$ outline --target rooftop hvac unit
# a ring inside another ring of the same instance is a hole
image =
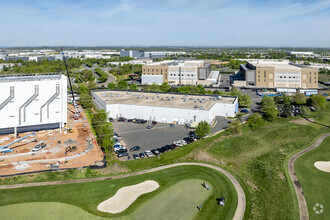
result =
[[[185,102],[187,102],[187,99],[182,100]]]
[[[195,106],[193,107],[195,108],[199,108],[199,106],[197,105]]]
[[[110,97],[113,97],[115,95],[112,93],[110,93]]]
[[[174,96],[170,97],[173,99],[176,97]]]
[[[146,98],[147,99],[149,99],[148,95]]]
[[[102,97],[107,97],[107,93],[103,92],[105,93],[102,93]]]
[[[222,99],[222,96],[218,96],[217,99],[220,100]]]
[[[160,99],[163,101],[166,99],[164,98]]]
[[[190,97],[189,100],[194,100],[194,98],[192,97]]]

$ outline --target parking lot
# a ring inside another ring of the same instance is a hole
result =
[[[117,122],[116,120],[113,124],[114,132],[119,134],[122,138],[125,143],[128,150],[134,146],[140,146],[141,149],[138,151],[134,151],[134,153],[144,152],[145,150],[149,150],[161,147],[168,144],[171,144],[175,141],[182,140],[184,137],[188,137],[189,130],[184,127],[184,125],[177,125],[174,127],[170,127],[170,124],[161,123],[157,123],[155,127],[151,129],[146,128],[149,123],[143,124],[139,124],[128,122]],[[128,152],[131,156],[133,153]]]

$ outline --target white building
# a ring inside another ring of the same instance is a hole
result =
[[[234,117],[238,110],[238,101],[237,97],[225,97],[205,95],[188,95],[182,94],[133,92],[106,90],[101,91],[92,91],[93,101],[98,109],[105,109],[108,114],[109,112],[109,117],[116,118],[123,117],[131,119],[135,118],[147,120],[153,120],[158,122],[169,123],[176,121],[181,124],[204,121],[211,123],[216,116],[227,116]]]
[[[37,74],[35,75],[4,75],[0,76],[0,116],[1,120],[0,127],[0,134],[31,131],[47,129],[53,129],[61,127],[67,122],[67,77],[63,75],[51,74]]]

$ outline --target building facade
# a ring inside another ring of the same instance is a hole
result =
[[[160,84],[163,82],[167,82],[174,85],[197,85],[199,80],[208,80],[211,74],[211,64],[205,62],[201,60],[187,61],[180,61],[166,60],[168,61],[163,61],[155,63],[147,64],[142,66],[142,84],[154,84],[152,83]],[[160,78],[159,75],[163,75],[163,81],[159,81]]]
[[[318,69],[303,65],[293,63],[285,62],[269,62],[249,62],[245,65],[242,64],[240,67],[240,73],[243,79],[246,83],[246,85],[254,86],[258,88],[284,88],[307,89],[318,89]]]
[[[67,121],[67,78],[65,75],[49,74],[39,74],[37,75],[6,75],[0,76],[0,116],[1,120],[0,127],[0,134],[7,134],[9,133],[33,131],[47,129],[53,129],[62,127]]]

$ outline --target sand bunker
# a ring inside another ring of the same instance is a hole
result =
[[[118,213],[123,211],[131,205],[140,195],[151,192],[155,190],[159,187],[159,185],[156,181],[148,180],[146,181],[135,185],[123,187],[117,191],[117,193],[112,197],[99,204],[97,208],[99,211],[111,213]]]
[[[314,166],[318,169],[325,172],[330,172],[330,161],[318,161],[314,163]]]

